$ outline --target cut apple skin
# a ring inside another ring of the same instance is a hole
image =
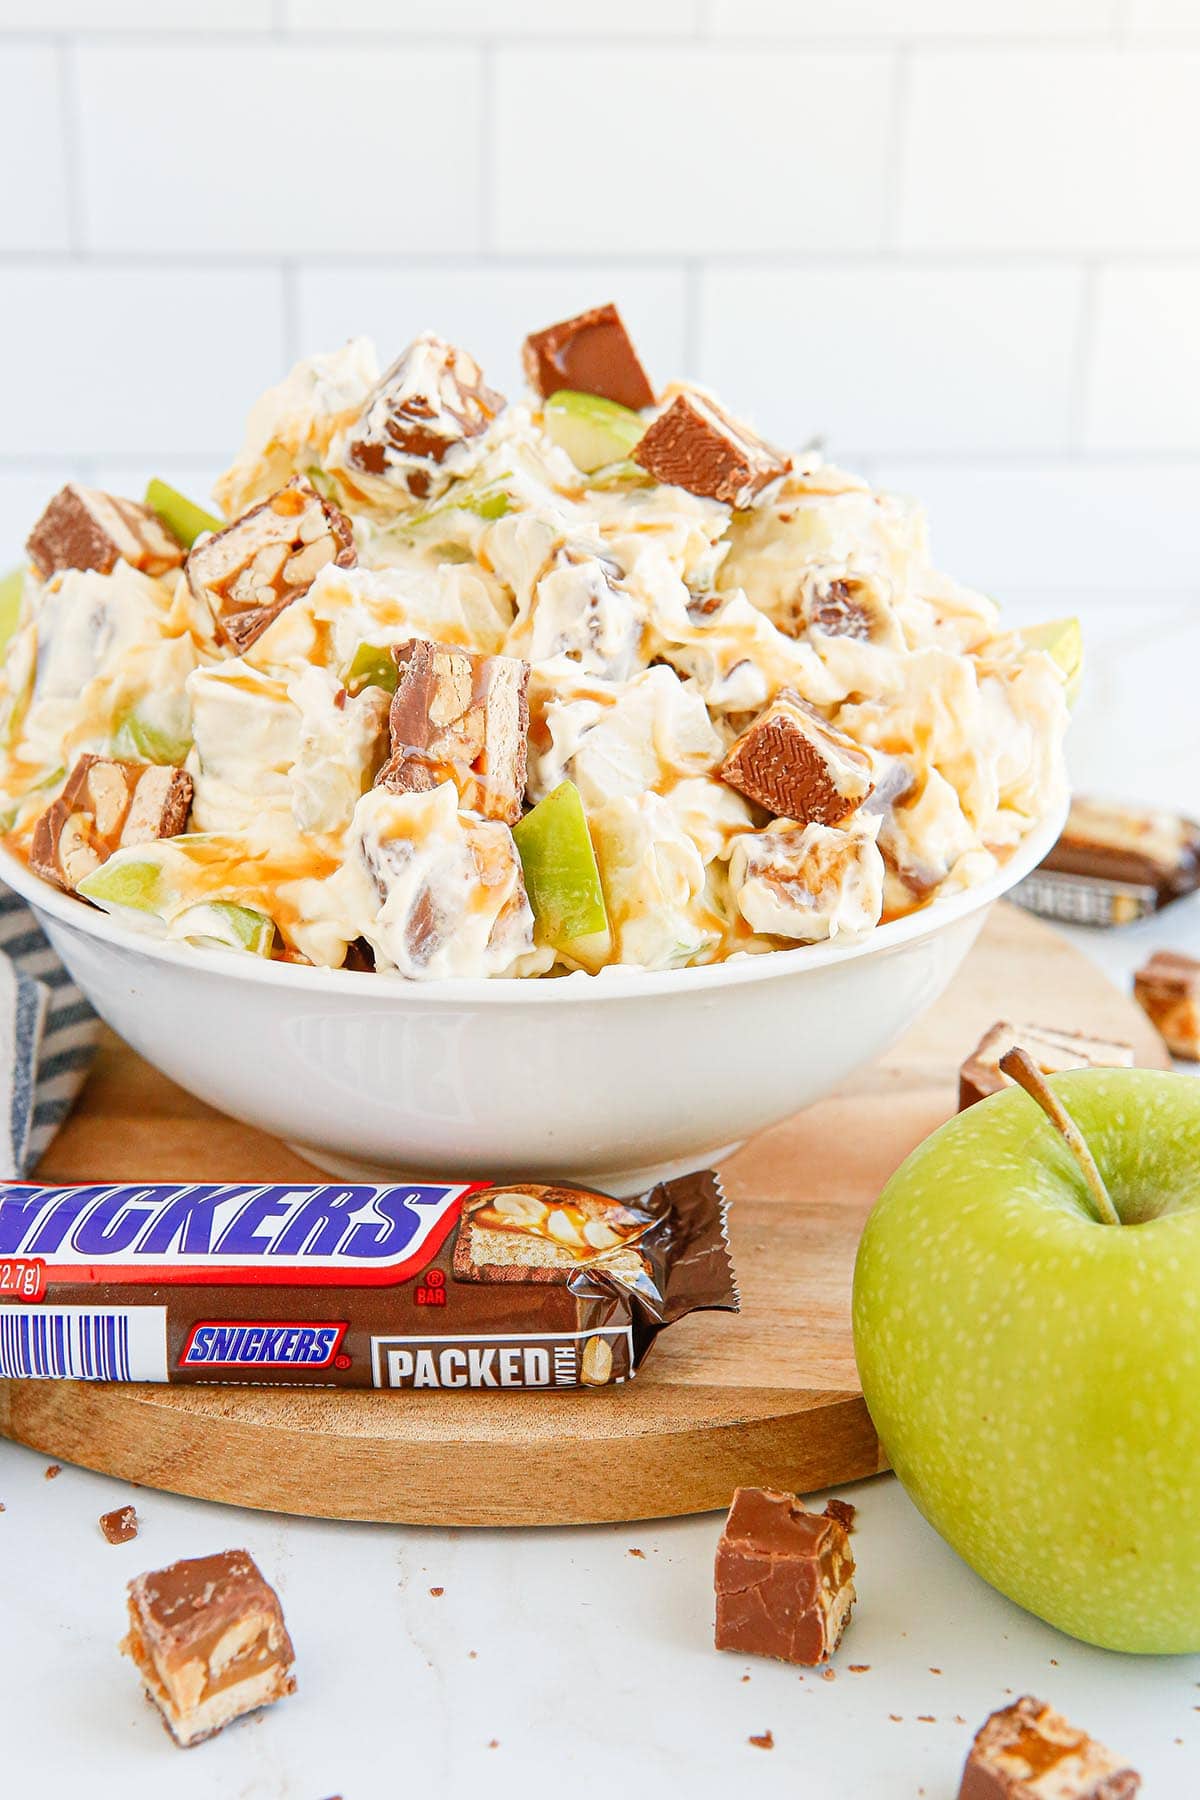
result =
[[[1018,634],[1024,647],[1030,650],[1040,650],[1048,654],[1061,670],[1065,680],[1065,697],[1069,706],[1075,705],[1081,687],[1084,655],[1084,644],[1081,620],[1076,616],[1069,616],[1023,629]]]
[[[182,545],[190,549],[202,533],[221,531],[225,522],[198,505],[158,478],[153,478],[148,482],[143,503],[155,513]]]
[[[362,642],[356,651],[346,671],[344,683],[347,692],[355,697],[368,686],[376,686],[389,693],[395,693],[398,677],[398,669],[394,658],[388,649]]]
[[[156,914],[160,913],[167,901],[168,891],[161,868],[153,862],[109,861],[78,883],[77,892],[86,898],[107,907],[119,907]]]
[[[22,565],[0,578],[0,655],[4,651],[15,632],[19,621],[26,569]]]
[[[521,860],[527,894],[541,935],[548,944],[565,951],[580,941],[608,931],[608,922],[599,872],[578,788],[564,781],[536,806],[512,829]]]
[[[261,957],[270,957],[274,945],[276,929],[273,920],[259,911],[226,901],[212,901],[189,909],[174,920],[175,930],[190,938],[199,938]]]
[[[177,889],[169,882],[159,864],[149,861],[128,861],[119,856],[109,860],[79,884],[77,893],[108,909],[127,909],[151,914],[170,923],[173,935],[205,940],[262,957],[269,957],[273,951],[276,933],[274,922],[262,912],[225,900],[206,901],[171,913],[181,898]]]
[[[464,481],[451,488],[447,496],[432,506],[402,515],[396,522],[394,530],[405,533],[460,511],[467,512],[489,522],[502,518],[511,510],[511,497],[505,484],[512,476],[503,475],[482,485]]]
[[[118,721],[112,742],[112,754],[122,759],[166,766],[181,767],[193,744],[190,736],[167,734],[151,724],[133,707]]]
[[[592,474],[626,461],[646,429],[646,423],[638,413],[604,397],[564,389],[556,393],[545,403],[543,415],[547,434],[556,445],[563,449],[582,473]]]

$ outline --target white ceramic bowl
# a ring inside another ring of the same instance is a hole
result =
[[[247,955],[161,943],[52,888],[0,849],[0,877],[30,902],[57,951],[104,1019],[141,1054],[203,1101],[291,1142],[317,1166],[340,1175],[559,1176],[629,1194],[657,1177],[703,1165],[751,1134],[812,1103],[885,1049],[940,995],[973,943],[992,902],[1042,860],[1063,823],[1057,815],[1034,829],[995,880],[880,928],[860,943],[820,944],[698,968],[652,973],[624,969],[547,981],[461,980],[421,983],[261,961]]]

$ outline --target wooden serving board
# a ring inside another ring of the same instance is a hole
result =
[[[1167,1066],[1161,1043],[1138,1009],[1060,935],[1012,907],[1001,906],[946,996],[888,1056],[837,1094],[746,1145],[723,1166],[743,1313],[694,1315],[666,1332],[633,1384],[601,1393],[538,1394],[349,1392],[0,1381],[0,1433],[53,1456],[158,1488],[253,1507],[326,1517],[450,1525],[563,1524],[668,1516],[722,1507],[738,1483],[764,1483],[804,1493],[872,1474],[885,1466],[857,1384],[848,1314],[856,1240],[873,1200],[902,1157],[954,1109],[957,1065],[989,1024],[1002,1017],[1065,1025],[1134,1043],[1139,1064]],[[158,1075],[115,1038],[107,1039],[83,1100],[44,1158],[39,1175],[57,1182],[103,1179],[312,1179],[314,1171],[280,1143],[218,1114]]]

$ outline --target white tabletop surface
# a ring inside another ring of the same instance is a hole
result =
[[[714,1653],[711,1566],[720,1518],[585,1529],[496,1533],[323,1523],[234,1510],[144,1490],[68,1467],[48,1480],[46,1457],[0,1442],[0,1721],[0,1794],[116,1800],[391,1800],[395,1797],[682,1795],[698,1800],[733,1792],[811,1800],[953,1800],[971,1733],[989,1711],[1024,1691],[1042,1696],[1125,1754],[1145,1775],[1147,1800],[1188,1800],[1200,1790],[1200,1658],[1129,1659],[1083,1648],[1016,1610],[970,1573],[924,1523],[890,1476],[843,1491],[861,1507],[855,1542],[861,1601],[830,1676]],[[172,1747],[116,1643],[123,1629],[124,1583],[138,1571],[238,1544],[248,1547],[280,1594],[298,1654],[298,1695],[186,1754]],[[1200,808],[1200,725],[1189,679],[1200,645],[1200,610],[1193,601],[1139,599],[1137,607],[1101,609],[1090,623],[1094,670],[1075,725],[1073,760],[1078,786]],[[1200,953],[1200,899],[1120,933],[1072,935],[1119,982],[1158,943]],[[142,1521],[138,1539],[114,1548],[99,1533],[98,1515],[133,1499]],[[1045,1530],[1055,1531],[1054,1494],[1046,1494]],[[773,1749],[750,1742],[770,1731]]]

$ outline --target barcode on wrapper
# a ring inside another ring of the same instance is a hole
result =
[[[0,1307],[0,1378],[165,1382],[167,1378],[167,1309],[158,1305],[123,1308],[4,1305]]]

